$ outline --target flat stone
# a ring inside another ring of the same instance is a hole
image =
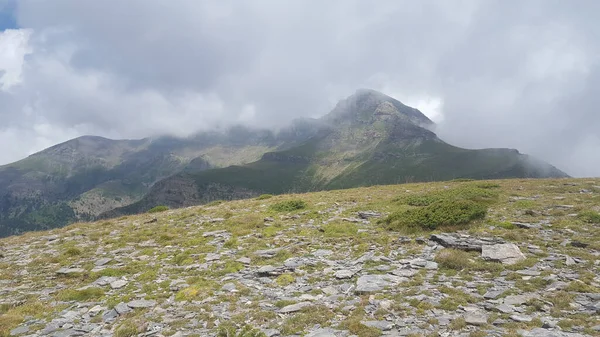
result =
[[[29,332],[29,327],[27,326],[20,326],[16,328],[11,330],[10,333],[11,336],[15,336],[27,333]]]
[[[298,303],[286,306],[280,309],[279,312],[284,314],[289,313],[296,312],[301,310],[306,307],[310,306],[312,304],[309,302],[301,302],[299,303]]]
[[[566,256],[565,260],[565,264],[568,266],[572,266],[577,264],[577,262],[570,256]]]
[[[267,337],[273,337],[280,336],[280,331],[275,329],[263,329],[265,330],[261,330],[263,334]]]
[[[246,265],[249,265],[251,263],[251,259],[246,257],[243,257],[236,260],[236,261]]]
[[[55,272],[58,273],[56,274],[63,275],[78,274],[86,272],[85,271],[85,270],[81,268],[61,268]]]
[[[504,240],[497,238],[488,238],[482,237],[480,238],[457,234],[449,234],[435,234],[431,235],[429,240],[433,241],[443,246],[443,247],[457,249],[467,251],[476,251],[481,252],[483,246],[496,244],[505,242]]]
[[[522,295],[514,295],[508,296],[504,299],[503,303],[509,305],[521,305],[525,303],[531,299],[536,297],[536,295],[532,294],[526,294]]]
[[[409,278],[412,277],[418,273],[418,270],[412,269],[397,269],[393,271],[390,273],[396,276]]]
[[[129,283],[125,280],[117,280],[115,281],[110,283],[110,287],[113,289],[119,289],[124,287]]]
[[[470,312],[465,314],[464,317],[466,323],[470,325],[479,326],[485,325],[487,324],[487,320],[488,318],[486,313],[482,311],[473,311],[475,312]]]
[[[119,302],[114,308],[116,312],[120,315],[123,315],[132,311],[132,309],[126,304],[122,302]]]
[[[277,275],[281,273],[280,269],[270,265],[266,265],[261,267],[257,270],[257,274],[260,276],[272,276]]]
[[[336,337],[341,336],[341,334],[337,334],[335,333],[340,333],[335,330],[329,328],[326,328],[322,329],[318,329],[310,332],[304,337]]]
[[[134,300],[127,303],[127,305],[131,308],[145,308],[152,307],[156,305],[156,301],[150,300]]]
[[[339,270],[335,272],[334,276],[338,279],[346,279],[353,278],[351,277],[355,274],[353,271],[349,270]]]
[[[486,299],[495,299],[503,293],[504,293],[504,291],[498,290],[490,290],[492,291],[488,291],[482,296]]]
[[[394,328],[395,324],[391,322],[385,321],[363,321],[362,324],[371,327],[378,329],[382,331],[388,331]]]
[[[438,263],[431,261],[427,261],[427,262],[424,267],[427,270],[437,270],[438,268]]]
[[[531,322],[533,318],[529,316],[522,315],[516,314],[514,314],[510,316],[511,319],[517,322],[523,322],[521,323],[527,322]]]
[[[511,265],[523,260],[526,258],[525,256],[515,244],[509,243],[503,243],[505,244],[486,245],[482,247],[482,258],[489,261],[500,262],[504,264]]]
[[[360,276],[357,282],[356,292],[362,293],[363,292],[373,292],[382,290],[386,287],[394,285],[399,283],[400,279],[396,276],[392,275],[364,275]]]
[[[112,258],[103,258],[96,260],[94,264],[98,267],[103,266],[107,264],[112,261]]]
[[[208,253],[205,258],[205,261],[208,262],[220,260],[220,255],[218,254],[212,253]]]
[[[236,285],[233,283],[227,283],[223,285],[221,289],[228,292],[231,292],[236,290]]]
[[[102,316],[102,320],[105,322],[111,322],[115,320],[119,315],[115,309],[111,309],[111,310],[105,312]]]
[[[534,270],[521,270],[517,271],[518,274],[528,276],[537,276],[541,275],[541,272]]]
[[[313,252],[312,255],[316,257],[323,257],[328,256],[334,253],[330,250],[320,249]]]
[[[261,250],[255,251],[254,254],[260,257],[265,258],[272,258],[282,250],[281,248],[275,248],[277,249]]]
[[[515,312],[514,311],[514,307],[510,306],[506,304],[501,304],[493,308],[496,310],[496,311],[507,314]]]

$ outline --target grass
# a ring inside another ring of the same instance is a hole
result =
[[[149,210],[148,209],[148,213],[156,213],[163,212],[169,210],[169,207],[164,205],[159,205],[154,207]]]
[[[471,252],[466,252],[461,250],[445,248],[439,251],[436,255],[434,259],[442,270],[444,269],[462,271],[497,272],[503,270],[503,266],[501,264],[485,261],[480,258],[477,253]]]
[[[67,289],[62,291],[57,295],[57,299],[64,301],[75,301],[82,302],[100,299],[104,296],[104,289],[93,287],[80,290],[72,289]]]
[[[307,207],[307,203],[305,201],[298,199],[291,199],[293,200],[288,200],[276,203],[270,206],[270,209],[277,212],[290,212],[298,210],[304,209]]]
[[[586,211],[583,211],[578,214],[578,218],[588,223],[591,223],[600,224],[600,213],[594,211],[588,210],[584,210]]]
[[[323,327],[330,325],[329,320],[335,315],[330,310],[323,306],[312,306],[303,308],[299,313],[293,314],[282,323],[281,332],[284,335],[288,335],[297,334],[305,331],[307,327],[311,327],[318,324]]]

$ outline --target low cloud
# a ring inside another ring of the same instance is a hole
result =
[[[0,143],[18,144],[0,155],[0,163],[11,162],[51,144],[86,133],[116,138],[136,138],[166,133],[184,135],[220,124],[243,123],[274,128],[296,117],[324,115],[340,100],[362,86],[379,90],[422,110],[438,123],[437,133],[450,143],[471,148],[512,147],[545,160],[576,176],[600,176],[600,157],[595,149],[600,148],[598,97],[594,92],[600,81],[600,26],[594,14],[600,12],[600,3],[592,0],[572,3],[534,0],[523,3],[511,0],[395,1],[336,0],[332,1],[181,1],[167,4],[137,0],[126,1],[19,0],[14,13],[20,29],[0,32]]]

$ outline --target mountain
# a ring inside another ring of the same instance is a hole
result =
[[[203,170],[256,161],[266,152],[292,147],[305,141],[318,132],[320,122],[310,119],[295,120],[289,127],[276,132],[239,127],[230,128],[221,132],[202,132],[188,138],[164,137],[135,140],[112,140],[100,137],[86,136],[74,139],[47,149],[14,163],[0,167],[0,237],[27,231],[60,227],[75,221],[92,219],[104,212],[139,201],[156,182],[179,172],[199,172]]]
[[[354,187],[411,182],[448,180],[460,178],[483,179],[512,178],[568,177],[565,173],[552,166],[512,149],[490,149],[472,150],[455,147],[442,141],[431,129],[435,124],[416,109],[409,107],[390,97],[372,90],[359,90],[353,95],[338,103],[334,110],[319,120],[323,125],[315,135],[303,143],[284,150],[265,153],[260,160],[242,165],[234,165],[224,168],[178,173],[155,184],[148,194],[138,202],[106,212],[102,217],[110,217],[146,211],[157,205],[177,207],[206,203],[216,200],[226,200],[246,198],[262,194],[275,194],[340,189]]]

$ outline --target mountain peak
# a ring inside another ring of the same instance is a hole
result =
[[[338,123],[341,121],[350,119],[356,121],[367,122],[377,116],[386,115],[395,116],[418,126],[427,127],[433,124],[431,120],[418,110],[408,106],[393,98],[378,91],[371,89],[362,88],[357,90],[354,94],[340,101],[332,111],[323,118],[327,122]]]

